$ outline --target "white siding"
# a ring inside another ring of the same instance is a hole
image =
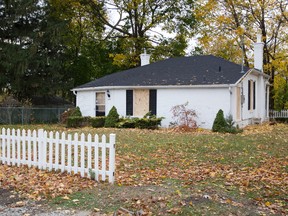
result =
[[[125,116],[126,112],[126,90],[109,90],[110,97],[108,97],[107,90],[101,90],[98,92],[105,92],[105,114],[107,115],[112,107],[115,106],[120,116]],[[96,90],[92,90],[94,91],[79,91],[77,92],[76,101],[76,106],[78,106],[79,107],[81,111],[83,116],[90,116],[95,117],[96,99]]]
[[[78,106],[79,107],[81,111],[83,116],[90,116],[95,117],[96,97],[95,91],[79,91],[77,92],[76,101],[76,106]]]
[[[267,120],[267,111],[265,107],[265,90],[266,86],[262,77],[261,76],[250,73],[237,85],[243,92],[245,100],[241,108],[238,112],[240,112],[240,118],[236,119],[237,109],[236,110],[237,101],[236,86],[214,88],[209,87],[205,88],[172,88],[174,89],[165,88],[157,89],[157,116],[166,118],[162,122],[162,127],[168,127],[172,121],[176,121],[172,117],[171,107],[182,104],[189,102],[188,107],[195,110],[198,116],[197,121],[199,127],[204,128],[211,129],[216,115],[219,109],[223,109],[225,117],[231,114],[234,120],[241,127],[251,124],[253,118],[261,118],[261,122]],[[105,92],[105,114],[107,115],[111,108],[115,106],[120,116],[126,117],[126,89],[109,89],[109,93],[110,97],[108,97],[107,90],[100,90]],[[83,116],[95,116],[95,96],[96,90],[90,91],[77,91],[76,106],[80,107]],[[248,110],[248,80],[256,81],[256,110]],[[238,106],[239,104],[239,98],[238,100]]]
[[[171,122],[175,121],[172,117],[171,108],[176,105],[184,104],[188,101],[189,102],[188,107],[196,111],[198,117],[197,119],[198,127],[212,129],[213,122],[219,109],[223,110],[226,117],[230,112],[230,97],[229,88],[195,88],[191,89],[157,89],[157,117],[166,117],[162,122],[162,127],[168,127]]]
[[[243,112],[242,110],[243,116],[243,120],[249,121],[250,120],[253,118],[260,118],[263,120],[265,120],[266,116],[265,109],[265,90],[263,82],[264,82],[262,76],[256,76],[252,74],[250,74],[244,79],[243,80],[243,90],[245,97],[245,101],[243,105]],[[254,110],[249,110],[248,107],[248,80],[252,80],[256,82],[256,109]],[[262,82],[262,86],[261,84]]]
[[[245,100],[241,108],[241,119],[236,122],[240,127],[244,127],[245,126],[253,123],[253,119],[261,119],[261,122],[268,120],[268,115],[267,110],[265,106],[265,91],[266,87],[265,80],[261,75],[254,75],[252,72],[245,77],[244,78],[238,86],[241,87],[244,95]],[[251,80],[256,82],[256,84],[255,89],[256,87],[255,95],[256,105],[255,110],[249,110],[248,107],[248,80]],[[236,93],[234,89],[233,91],[233,95]],[[233,99],[235,103],[237,102]]]
[[[107,115],[112,107],[115,106],[119,115],[121,116],[125,116],[126,114],[126,90],[109,90],[110,92],[110,98],[107,98],[106,101],[106,115]]]

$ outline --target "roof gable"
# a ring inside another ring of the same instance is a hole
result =
[[[74,89],[110,86],[163,86],[199,85],[228,84],[234,84],[244,75],[241,71],[241,65],[239,65],[221,58],[210,55],[204,56],[176,57],[153,63],[143,66],[111,74],[77,87]],[[245,74],[249,69],[248,67],[244,67]]]

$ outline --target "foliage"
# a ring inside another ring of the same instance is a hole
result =
[[[252,44],[256,41],[256,33],[261,34],[264,45],[264,72],[271,76],[271,84],[274,84],[274,78],[276,73],[287,73],[287,49],[288,38],[286,33],[288,29],[287,11],[288,1],[278,1],[274,0],[266,1],[235,0],[231,1],[221,0],[199,0],[195,9],[195,15],[199,23],[199,41],[204,53],[216,55],[235,62],[242,63],[242,52],[244,56],[244,66],[253,67],[252,60],[253,48]],[[273,107],[273,100],[271,100],[270,106]],[[272,93],[276,93],[274,90]]]
[[[228,133],[232,133],[234,134],[242,132],[244,130],[238,129],[240,128],[234,126],[233,116],[231,114],[226,117],[226,120],[224,117],[224,113],[222,109],[220,109],[217,113],[215,119],[213,123],[212,130],[213,132]]]
[[[174,119],[176,119],[176,121],[172,123],[173,127],[176,127],[182,130],[186,130],[195,129],[198,127],[195,118],[197,118],[197,114],[196,114],[195,110],[187,108],[188,104],[188,102],[185,103],[180,105],[173,106],[171,110],[173,116],[171,117]]]
[[[158,118],[155,117],[151,118],[140,118],[136,120],[135,127],[141,129],[157,129],[161,123],[161,122],[163,118]]]
[[[225,120],[223,111],[221,108],[217,113],[215,119],[213,123],[212,130],[214,132],[226,132],[227,124],[226,120]]]
[[[91,118],[90,122],[91,120],[91,126],[94,128],[104,127],[105,123],[105,121],[106,117],[104,116],[99,116],[101,117],[97,117]]]
[[[107,127],[116,127],[117,123],[118,121],[119,123],[119,115],[115,106],[113,106],[109,112],[105,119],[105,123],[104,126]]]
[[[121,118],[118,123],[117,126],[119,128],[136,128],[136,123],[138,120],[138,118]]]
[[[18,1],[0,1],[0,43],[1,47],[0,64],[0,91],[5,91],[21,100],[24,98],[30,98],[34,96],[60,96],[72,100],[72,96],[70,90],[73,86],[77,86],[110,73],[115,72],[118,68],[112,65],[112,61],[109,57],[109,53],[113,50],[111,41],[102,39],[104,29],[100,23],[86,12],[88,8],[81,4],[75,0],[35,0],[22,0]]]
[[[161,121],[164,119],[162,117],[158,118],[154,115],[151,114],[151,112],[146,113],[143,118],[122,118],[117,125],[117,127],[122,128],[130,128],[149,129],[159,129],[157,128],[161,125]]]
[[[77,108],[70,108],[61,114],[60,119],[60,123],[65,124],[67,123],[67,119],[70,117],[81,117],[82,115],[81,111],[79,107],[75,107]]]
[[[67,120],[66,127],[69,128],[74,128],[81,127],[83,125],[84,117],[78,116],[71,116],[67,118]]]
[[[187,37],[192,34],[192,30],[195,26],[195,20],[193,11],[194,1],[188,0],[157,0],[151,1],[145,0],[141,1],[137,0],[112,0],[114,1],[106,0],[100,2],[97,1],[83,0],[82,4],[90,7],[89,12],[109,30],[107,38],[112,38],[117,42],[116,45],[120,50],[120,52],[111,53],[111,57],[113,58],[115,64],[121,67],[128,68],[134,67],[140,64],[140,59],[139,57],[144,48],[151,50],[158,47],[159,44],[166,39],[162,34],[158,33],[156,29],[157,27],[169,33],[176,33],[178,38],[176,44],[181,44],[181,46],[177,48],[177,52],[183,54],[183,50],[187,47],[187,44],[179,42],[182,37],[186,41]],[[118,20],[112,20],[105,14],[113,11],[113,13],[117,13]],[[168,53],[161,52],[160,56],[167,56]],[[172,44],[171,47],[175,47],[178,45]],[[103,12],[103,6],[106,8],[105,12]],[[169,43],[165,46],[170,47]]]
[[[273,95],[274,101],[274,109],[277,110],[288,109],[288,84],[286,80],[287,78],[286,79],[281,76],[277,75],[276,77],[275,75],[274,90],[273,88],[274,97]]]
[[[233,117],[230,113],[225,119],[225,120],[227,124],[226,131],[227,133],[231,133],[234,134],[243,132],[243,130],[241,129],[239,129],[238,124],[236,127],[234,126],[235,122],[233,121]]]
[[[0,39],[1,49],[0,62],[1,73],[0,88],[22,100],[24,98],[30,98],[36,95],[55,95],[63,90],[67,90],[71,87],[70,79],[64,79],[65,74],[64,65],[66,55],[64,52],[64,39],[63,37],[66,33],[67,27],[66,23],[51,15],[52,9],[47,1],[40,1],[24,0],[14,1],[1,1],[0,6]]]

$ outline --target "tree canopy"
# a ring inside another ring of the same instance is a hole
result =
[[[144,49],[152,50],[153,58],[154,56],[154,50],[166,48],[170,45],[172,51],[168,52],[165,57],[179,55],[183,55],[184,51],[187,46],[186,40],[191,36],[195,25],[195,17],[192,9],[194,4],[192,0],[107,0],[100,1],[89,0],[81,0],[82,4],[90,6],[90,13],[106,27],[106,39],[113,39],[115,40],[120,52],[116,52],[111,54],[114,60],[114,64],[119,66],[128,68],[137,66],[140,64],[140,60],[139,56]],[[163,31],[176,35],[172,40],[163,36]],[[155,58],[157,59],[164,54],[156,51],[155,54]]]
[[[288,2],[283,0],[172,0],[19,0],[1,1],[0,6],[0,89],[21,99],[41,95],[58,95],[72,99],[69,89],[100,77],[121,70],[138,66],[140,62],[140,55],[145,49],[152,54],[152,61],[156,61],[171,57],[187,55],[188,40],[196,36],[199,47],[195,47],[191,55],[202,54],[212,54],[240,64],[243,58],[246,66],[253,67],[253,44],[256,40],[257,32],[261,34],[264,45],[264,72],[270,75],[273,86],[271,93],[272,105],[278,109],[284,108],[288,103],[288,90],[288,68],[287,64],[288,42]]]
[[[288,2],[284,0],[199,0],[196,9],[196,17],[199,22],[199,41],[204,52],[205,53],[213,54],[235,62],[242,63],[242,52],[244,56],[244,65],[253,67],[252,57],[253,55],[253,44],[256,40],[257,33],[261,34],[264,45],[264,72],[271,76],[271,83],[274,84],[274,77],[281,72],[287,79],[288,43],[288,36],[287,38],[288,26],[287,13]],[[273,108],[273,104],[274,98],[271,94],[271,104]],[[275,92],[272,86],[272,91],[275,97]]]

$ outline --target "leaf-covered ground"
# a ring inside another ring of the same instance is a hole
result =
[[[264,215],[288,215],[288,125],[283,124],[271,125],[264,125],[246,127],[243,133],[235,135],[227,134],[216,134],[202,129],[196,132],[184,133],[164,129],[156,131],[130,129],[94,129],[90,128],[74,129],[67,129],[56,125],[50,126],[38,125],[32,127],[53,130],[66,131],[70,133],[78,132],[103,134],[116,133],[116,160],[117,164],[116,181],[114,186],[60,173],[40,171],[35,168],[0,166],[0,188],[13,188],[25,196],[36,200],[45,199],[57,206],[76,207],[86,208],[98,214],[111,214],[116,211],[120,214],[136,213],[146,215],[204,215]]]

